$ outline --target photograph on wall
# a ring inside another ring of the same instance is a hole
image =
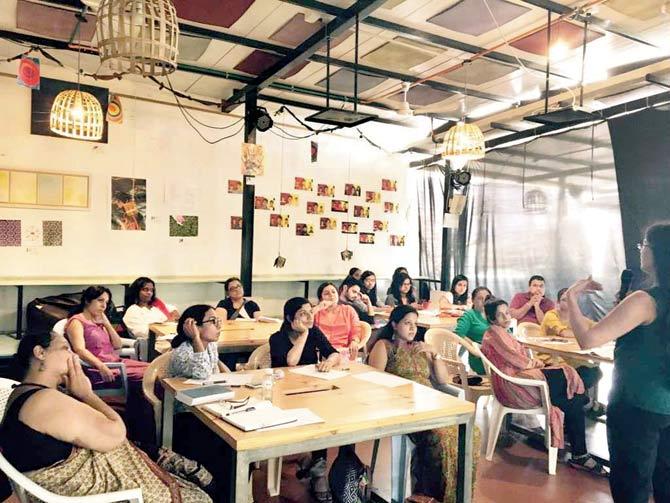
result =
[[[344,194],[348,196],[357,196],[357,197],[361,196],[361,186],[356,184],[346,183],[345,185]]]
[[[242,181],[238,180],[228,180],[228,193],[233,194],[242,194],[243,192],[243,186]]]
[[[323,214],[324,212],[324,208],[323,204],[317,202],[309,201],[307,203],[307,214]]]
[[[299,236],[311,236],[314,232],[313,225],[311,224],[301,223],[297,223],[296,226],[296,235]]]
[[[332,200],[331,205],[331,211],[336,212],[348,213],[348,201],[344,200]]]
[[[381,194],[380,192],[372,191],[366,191],[365,201],[371,203],[380,203],[381,201]]]
[[[243,218],[240,216],[231,216],[230,224],[230,228],[233,230],[241,230],[242,228],[243,222]]]
[[[260,210],[275,210],[275,198],[269,198],[261,196],[255,196],[254,203],[254,208]]]
[[[318,142],[314,141],[311,141],[310,151],[311,155],[311,162],[314,163],[318,162]]]
[[[374,244],[375,242],[375,235],[376,234],[372,233],[361,232],[359,235],[359,243],[364,244]]]
[[[356,234],[358,231],[358,223],[356,222],[347,222],[343,221],[342,224],[342,230],[341,232],[345,234]]]
[[[74,86],[72,82],[64,81],[42,77],[40,83],[40,90],[34,89],[31,92],[31,134],[47,136],[70,140],[72,139],[58,134],[51,131],[49,118],[51,113],[51,108],[56,97],[60,92],[73,89]],[[109,92],[106,88],[81,84],[80,90],[93,95],[101,105],[103,117],[106,115],[109,99]],[[103,121],[103,132],[101,140],[74,140],[102,143],[108,143],[108,125],[106,121]]]
[[[314,182],[312,178],[295,177],[295,181],[294,188],[297,190],[309,191],[313,191]]]
[[[388,231],[388,221],[377,220],[373,220],[373,230],[376,232],[384,231]]]
[[[262,145],[243,143],[241,147],[241,173],[245,176],[262,176],[264,173],[265,161],[264,150]]]
[[[299,197],[297,194],[287,193],[280,193],[280,206],[286,206],[297,207],[299,203]]]
[[[142,179],[119,177],[112,177],[111,188],[111,226],[112,230],[146,230],[146,179]]]
[[[389,237],[389,241],[391,246],[405,246],[405,237],[403,234],[402,236],[398,235],[390,235]]]
[[[365,206],[355,205],[354,208],[354,217],[365,218],[369,218],[370,214],[370,208],[369,206]]]
[[[383,191],[397,191],[397,182],[396,180],[386,179],[382,179],[381,187]]]
[[[271,213],[270,216],[270,226],[272,227],[289,228],[289,215],[285,214],[281,214]]]
[[[337,219],[326,217],[321,217],[320,220],[320,229],[325,230],[336,230],[337,228]]]
[[[63,242],[63,230],[62,221],[42,221],[42,232],[43,246],[62,246]]]
[[[334,197],[335,193],[335,185],[319,184],[317,186],[317,194],[318,196],[329,197]]]
[[[0,246],[21,246],[21,220],[10,220],[0,219]]]
[[[398,213],[399,211],[399,204],[391,202],[384,202],[384,213]]]
[[[169,220],[169,237],[198,237],[198,216],[170,215]]]

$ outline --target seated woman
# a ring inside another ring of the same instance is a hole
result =
[[[122,347],[122,341],[110,323],[105,313],[112,296],[110,290],[103,286],[89,286],[83,293],[80,305],[73,310],[64,330],[73,350],[89,367],[84,370],[91,381],[94,388],[104,388],[117,379],[119,372],[111,370],[106,363],[123,361],[116,351]],[[131,439],[147,441],[155,438],[150,431],[153,427],[153,416],[149,404],[145,401],[142,390],[142,380],[148,363],[130,359],[123,359],[128,382],[127,415]]]
[[[260,308],[257,303],[250,299],[244,298],[244,288],[239,278],[235,277],[230,277],[224,284],[226,292],[228,296],[217,304],[217,312],[221,316],[225,315],[225,319],[230,320],[234,320],[239,318],[250,319],[258,319],[261,315]]]
[[[569,321],[566,292],[568,288],[564,288],[558,291],[556,308],[546,312],[541,325],[541,331],[543,336],[557,337],[566,337],[575,338]],[[547,365],[557,365],[566,364],[575,368],[582,379],[587,390],[593,388],[603,376],[602,372],[597,364],[591,364],[581,360],[562,358],[559,356],[539,353],[537,357]],[[597,417],[605,414],[605,407],[596,400],[592,400],[588,413],[590,417]],[[595,325],[595,322],[589,320],[589,326]]]
[[[376,277],[375,273],[368,270],[363,272],[360,279],[362,284],[361,292],[367,295],[372,303],[373,307],[383,307],[384,305],[378,298],[377,292]]]
[[[3,454],[12,465],[42,487],[52,492],[66,496],[85,496],[141,487],[144,501],[148,503],[184,502],[211,502],[210,498],[194,485],[169,474],[127,440],[124,423],[118,414],[93,393],[90,382],[82,370],[78,357],[71,352],[69,344],[62,335],[35,333],[24,335],[14,360],[24,375],[22,382],[10,395],[0,431],[0,444]],[[66,387],[67,394],[58,390],[59,385]]]
[[[314,317],[310,303],[306,298],[295,297],[288,300],[283,307],[284,319],[280,330],[271,336],[269,341],[270,347],[272,367],[291,367],[300,365],[315,364],[318,370],[326,372],[339,363],[339,354],[326,337],[314,324]],[[312,459],[310,465],[302,468],[301,474],[311,476],[310,486],[315,499],[320,503],[332,501],[327,478],[326,459],[327,450],[312,451]]]
[[[130,334],[136,338],[147,338],[149,333],[149,325],[153,323],[161,323],[167,321],[176,321],[179,317],[179,313],[174,306],[167,305],[156,296],[156,290],[155,283],[149,277],[139,277],[130,286],[125,297],[125,312],[123,317],[123,321]]]
[[[370,355],[369,362],[372,367],[431,387],[431,378],[439,384],[445,384],[450,381],[444,360],[426,343],[416,341],[418,313],[412,306],[397,306],[391,313],[388,324],[384,327]],[[416,482],[413,492],[430,496],[445,503],[456,502],[457,461],[458,453],[458,426],[451,426],[445,428],[415,433],[408,435],[416,446],[412,456],[411,469],[412,477]],[[475,472],[479,453],[479,431],[475,429],[473,452]]]
[[[487,287],[479,286],[472,291],[472,309],[465,311],[463,315],[458,319],[454,332],[461,337],[465,337],[481,345],[484,334],[489,328],[489,323],[486,318],[484,310],[484,304],[487,298],[491,296],[491,292]],[[469,358],[470,368],[480,375],[485,375],[485,370],[481,359],[471,354],[470,353]]]
[[[352,360],[357,354],[360,346],[360,337],[359,318],[356,312],[351,306],[339,304],[339,296],[336,288],[333,283],[326,282],[321,284],[317,290],[319,302],[313,309],[314,324],[326,337],[332,346],[338,351],[349,349]]]
[[[342,281],[345,282],[351,279],[358,280],[362,279],[361,278],[362,272],[361,268],[353,267],[349,270],[347,277]]]
[[[416,307],[417,300],[415,296],[411,278],[405,273],[402,272],[395,275],[385,301],[385,305],[394,307],[400,305],[413,305]]]
[[[458,275],[453,278],[449,292],[443,293],[444,297],[440,299],[440,303],[439,308],[442,310],[458,310],[463,311],[468,309],[472,306],[468,293],[469,279],[463,275]]]
[[[607,472],[601,463],[597,461],[587,452],[585,434],[585,422],[583,406],[589,401],[584,394],[584,384],[574,368],[567,365],[553,366],[546,366],[539,360],[530,358],[526,350],[507,330],[511,321],[508,305],[504,300],[490,298],[485,304],[485,312],[491,327],[484,335],[481,351],[497,368],[508,376],[547,381],[552,407],[550,418],[553,447],[564,448],[563,436],[564,426],[571,444],[572,457],[568,463],[571,467],[589,472],[601,476],[608,476]],[[491,378],[495,397],[504,405],[515,408],[535,408],[541,406],[540,390],[536,387],[526,387],[511,383],[494,374]]]
[[[374,325],[374,307],[370,299],[366,294],[362,293],[361,283],[358,280],[352,279],[344,281],[340,288],[339,300],[340,304],[351,306],[356,312],[360,320],[370,324],[371,326]]]

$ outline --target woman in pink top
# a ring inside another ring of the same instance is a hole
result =
[[[495,367],[508,376],[547,381],[551,404],[550,419],[553,447],[564,448],[563,434],[564,426],[570,440],[572,456],[569,462],[570,466],[602,476],[608,475],[604,467],[587,452],[585,436],[585,422],[583,406],[588,402],[583,383],[575,369],[565,364],[554,366],[545,366],[543,362],[529,357],[527,351],[507,330],[511,320],[508,305],[504,300],[492,298],[485,303],[484,308],[490,327],[484,334],[481,351]],[[539,388],[522,386],[503,379],[493,372],[491,378],[495,396],[503,405],[515,408],[526,409],[540,407],[541,401]]]
[[[73,351],[92,368],[85,368],[85,372],[95,389],[105,388],[117,378],[119,371],[108,368],[105,363],[122,361],[117,352],[123,343],[104,313],[111,299],[111,291],[103,286],[90,286],[83,293],[81,303],[73,312],[66,325],[66,334]],[[142,389],[142,380],[149,363],[128,359],[123,359],[128,381],[128,391],[127,404],[129,425],[132,437],[138,440],[153,440],[152,434],[147,432],[146,418],[152,415],[147,403],[144,399]]]
[[[316,291],[320,302],[313,308],[314,323],[325,335],[333,347],[339,351],[348,348],[352,359],[357,355],[360,344],[360,337],[359,318],[356,312],[351,306],[338,304],[339,298],[338,290],[333,283],[322,283]]]

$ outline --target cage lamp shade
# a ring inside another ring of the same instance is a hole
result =
[[[441,157],[451,160],[462,161],[462,162],[480,159],[485,156],[485,142],[483,134],[479,127],[474,124],[468,124],[460,120],[458,123],[448,130],[444,140],[444,150]]]
[[[137,74],[144,76],[165,76],[175,71],[177,67],[179,28],[176,10],[171,0],[101,0],[98,12],[96,29],[101,63],[106,64],[111,70],[124,73]]]
[[[50,116],[50,130],[62,136],[76,139],[96,141],[102,138],[104,126],[104,118],[101,105],[97,99],[89,93],[73,89],[60,92],[56,97],[52,105]]]

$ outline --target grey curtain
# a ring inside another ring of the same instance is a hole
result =
[[[417,184],[418,227],[419,239],[419,258],[420,276],[439,279],[441,272],[442,248],[442,219],[444,200],[444,166],[433,165],[420,170],[416,178]]]

